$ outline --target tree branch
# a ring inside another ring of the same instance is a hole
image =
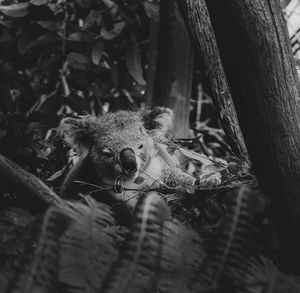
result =
[[[23,188],[41,200],[48,205],[61,207],[64,206],[64,200],[60,198],[57,194],[38,178],[34,175],[29,173],[13,162],[0,154],[0,176],[5,180],[7,180],[20,187]]]
[[[199,56],[201,69],[208,82],[210,93],[215,107],[217,111],[230,146],[233,152],[239,157],[247,160],[247,151],[242,134],[240,130],[236,113],[226,79],[216,41],[213,29],[211,25],[207,9],[204,0],[195,1],[193,0],[177,0],[178,3],[188,29],[196,52]]]

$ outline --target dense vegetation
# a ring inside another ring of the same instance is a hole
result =
[[[149,91],[148,70],[151,46],[151,19],[159,19],[159,1],[122,0],[118,1],[106,0],[40,0],[22,1],[2,0],[0,7],[0,154],[16,163],[26,170],[20,176],[31,182],[31,187],[24,188],[24,182],[6,180],[5,176],[0,176],[0,260],[0,292],[32,292],[36,291],[81,292],[165,292],[242,292],[300,292],[299,278],[285,275],[277,269],[284,261],[284,254],[269,217],[269,198],[261,193],[248,163],[235,155],[228,144],[209,97],[203,90],[207,85],[199,71],[197,57],[193,71],[190,128],[187,138],[167,141],[170,156],[175,152],[181,156],[181,166],[198,178],[215,176],[218,186],[187,190],[157,188],[158,193],[141,194],[141,199],[135,211],[135,216],[129,224],[118,217],[119,210],[95,201],[90,194],[81,194],[82,201],[70,202],[56,198],[64,177],[73,164],[74,155],[58,134],[59,121],[64,117],[88,114],[97,115],[122,109],[136,110],[149,104],[145,94]],[[31,188],[40,188],[48,195],[54,195],[54,201],[43,200],[43,192],[39,199]],[[51,189],[33,181],[30,174],[34,174],[48,185]]]

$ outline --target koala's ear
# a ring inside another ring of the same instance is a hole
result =
[[[163,107],[156,107],[151,110],[144,110],[142,114],[144,123],[144,126],[147,130],[154,131],[156,136],[156,134],[160,135],[164,135],[173,128],[173,112],[171,109]]]
[[[73,147],[88,148],[93,142],[94,135],[93,126],[95,118],[88,116],[82,118],[66,118],[62,120],[59,129],[60,134],[67,143]]]

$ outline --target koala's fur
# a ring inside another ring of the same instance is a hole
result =
[[[78,180],[112,188],[116,184],[116,180],[122,181],[122,185],[126,189],[146,190],[155,182],[163,183],[169,186],[180,185],[195,185],[195,178],[179,169],[169,166],[160,154],[160,145],[157,141],[165,138],[168,131],[172,125],[172,110],[165,108],[157,107],[152,110],[142,110],[137,112],[125,111],[110,113],[97,117],[87,116],[81,119],[67,118],[62,121],[62,128],[70,143],[77,151],[79,157],[78,161],[70,172],[64,182],[61,193],[62,197],[73,197],[78,190],[78,185],[74,184],[74,181]],[[122,192],[116,191],[109,191],[109,196],[118,201],[125,200],[132,206],[134,206],[137,198],[133,196],[139,192],[122,190]],[[137,177],[142,177],[146,179],[138,185],[134,182]],[[120,157],[120,153],[128,155],[124,164]],[[128,160],[130,169],[127,173],[124,169],[124,165]]]

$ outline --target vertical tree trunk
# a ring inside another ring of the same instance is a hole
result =
[[[157,66],[152,104],[169,107],[173,109],[176,118],[174,121],[174,135],[178,137],[183,137],[188,135],[189,131],[189,123],[190,101],[192,81],[193,61],[193,52],[185,26],[177,7],[176,0],[165,0],[160,2],[160,24],[159,41]]]
[[[263,191],[269,194],[272,200],[272,211],[273,219],[288,256],[289,268],[295,271],[300,271],[300,111],[300,87],[294,63],[286,26],[278,0],[233,0],[229,1],[210,0],[206,1],[218,43],[223,65],[234,100],[240,123],[256,176]]]
[[[151,107],[152,103],[154,87],[156,71],[157,61],[158,40],[159,36],[159,8],[156,9],[158,10],[153,10],[151,11],[150,20],[150,35],[149,39],[148,56],[147,80],[147,84],[145,96],[146,100],[146,103],[147,107]]]
[[[233,152],[239,157],[247,160],[247,152],[242,134],[240,130],[235,110],[222,65],[213,30],[210,21],[207,9],[204,0],[195,1],[193,0],[177,0],[183,16],[190,32],[191,38],[196,52],[199,56],[201,69],[204,69],[203,73],[208,82],[209,88],[209,93],[213,100],[214,105],[218,113],[229,144]]]

